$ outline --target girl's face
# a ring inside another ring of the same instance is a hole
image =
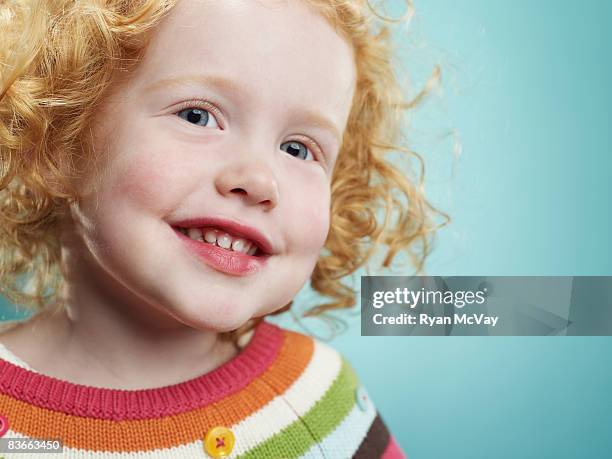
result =
[[[350,108],[356,79],[352,48],[324,19],[300,1],[182,0],[156,30],[143,60],[128,81],[115,87],[94,121],[92,133],[97,154],[106,158],[100,175],[83,182],[84,199],[72,207],[79,250],[84,251],[82,273],[95,280],[107,275],[119,282],[115,300],[136,297],[181,322],[194,327],[225,331],[238,327],[250,318],[274,311],[290,301],[311,275],[329,230],[330,182]],[[242,227],[229,227],[227,221],[251,228],[269,242],[268,257],[253,256],[198,243],[195,248],[176,228],[189,226],[186,219],[213,218],[223,221],[194,223],[256,238]],[[197,255],[198,249],[209,255]]]

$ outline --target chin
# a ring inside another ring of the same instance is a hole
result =
[[[252,318],[252,314],[246,314],[246,310],[242,308],[240,311],[236,311],[234,303],[231,307],[215,306],[213,310],[202,311],[197,309],[187,310],[183,309],[174,312],[174,317],[179,321],[192,328],[204,331],[212,331],[220,333],[234,330],[245,324],[248,320]]]

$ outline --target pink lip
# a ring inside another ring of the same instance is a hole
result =
[[[205,263],[217,270],[231,275],[242,276],[253,274],[260,271],[265,265],[270,255],[251,256],[244,253],[227,250],[212,244],[195,240],[180,232],[177,228],[173,228],[174,232],[183,242],[187,248],[203,259]]]
[[[215,227],[226,231],[231,235],[235,237],[242,237],[250,240],[256,243],[259,248],[264,254],[269,255],[274,254],[275,250],[270,241],[264,235],[254,228],[248,226],[237,222],[221,218],[213,217],[201,217],[197,218],[192,218],[172,223],[172,227],[190,228]]]

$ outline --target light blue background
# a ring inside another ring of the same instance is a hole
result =
[[[443,85],[416,115],[410,137],[427,162],[427,190],[434,203],[453,217],[452,224],[440,232],[428,268],[433,275],[612,275],[610,198],[612,194],[611,74],[612,38],[612,6],[606,1],[575,2],[546,0],[513,2],[469,0],[459,2],[415,0],[416,14],[409,28],[402,63],[414,76],[414,88],[422,84],[435,64],[442,66]],[[331,342],[352,362],[388,425],[410,458],[612,458],[612,338],[464,338],[360,337],[358,317],[347,318],[351,330]],[[311,295],[306,288],[297,299],[307,304]],[[289,316],[280,321],[292,327]]]
[[[410,27],[402,64],[416,76],[415,86],[422,84],[436,62],[442,66],[443,86],[415,116],[412,137],[427,162],[427,190],[435,204],[453,216],[453,223],[440,232],[427,272],[436,275],[612,275],[610,199],[612,195],[612,31],[612,3],[604,1],[467,1],[415,0],[416,14]],[[360,337],[358,319],[352,318],[350,331],[331,342],[352,361],[382,414],[410,458],[611,458],[612,452],[612,337],[466,338]]]

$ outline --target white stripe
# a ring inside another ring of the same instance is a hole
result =
[[[341,356],[338,352],[314,339],[313,355],[300,377],[283,393],[275,397],[266,405],[237,424],[230,427],[235,436],[235,444],[232,453],[228,458],[235,458],[267,440],[308,412],[323,396],[340,372],[342,364]],[[141,451],[128,453],[108,452],[95,452],[64,447],[63,454],[45,453],[44,459],[65,458],[127,459],[132,458],[146,459],[175,458],[206,458],[203,448],[203,441],[199,440],[186,445],[145,452]],[[14,455],[17,459],[42,457],[36,454],[19,453]],[[21,438],[25,437],[9,430],[4,437]],[[202,438],[207,433],[203,431]]]
[[[127,452],[123,453],[111,452],[97,452],[86,450],[70,448],[64,446],[62,453],[0,453],[0,457],[20,459],[62,459],[66,458],[75,459],[133,459],[138,458],[159,459],[201,459],[207,456],[204,450],[202,441],[197,441],[190,444],[171,448],[163,449],[147,452]],[[3,439],[10,438],[28,438],[9,429],[3,437]]]
[[[336,351],[324,344],[314,340],[314,349],[313,356],[302,374],[286,391],[283,395],[275,397],[270,403],[232,428],[237,439],[245,439],[236,443],[234,451],[239,455],[244,453],[276,434],[305,414],[320,400],[339,374],[342,364],[340,354]]]

